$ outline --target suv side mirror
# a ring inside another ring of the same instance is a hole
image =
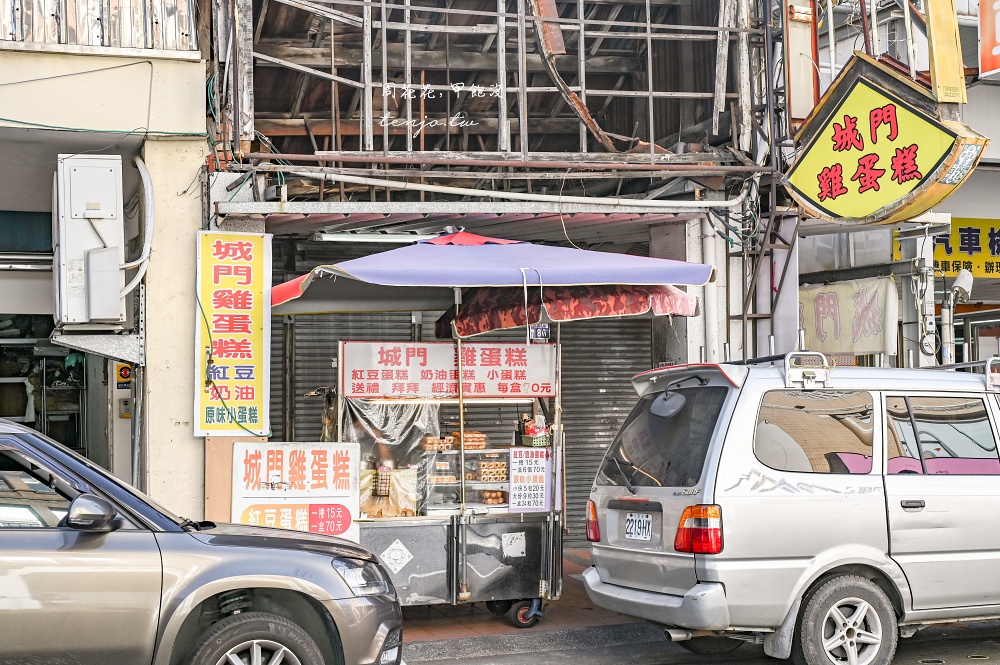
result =
[[[66,525],[71,528],[83,531],[101,531],[106,530],[111,521],[117,516],[117,512],[113,505],[103,498],[89,493],[79,495],[71,502],[66,519]]]

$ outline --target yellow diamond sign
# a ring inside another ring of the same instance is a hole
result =
[[[787,175],[787,183],[792,196],[811,216],[847,224],[867,224],[888,223],[917,216],[945,198],[965,179],[977,162],[986,140],[960,123],[942,121],[926,113],[927,103],[922,110],[902,97],[915,98],[912,82],[899,83],[899,94],[890,89],[896,83],[894,71],[877,82],[848,66],[803,127],[800,138],[807,137],[808,142]],[[878,63],[865,59],[864,67],[883,67]]]

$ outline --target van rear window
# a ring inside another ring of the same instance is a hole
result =
[[[723,386],[705,386],[701,387],[682,387],[648,394],[642,397],[631,413],[608,450],[597,477],[598,484],[632,487],[652,486],[659,487],[690,487],[696,485],[701,476],[709,444],[729,389]]]

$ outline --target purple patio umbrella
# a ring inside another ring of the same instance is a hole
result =
[[[659,286],[664,285],[701,286],[714,279],[714,266],[663,259],[544,245],[490,238],[462,231],[411,245],[332,265],[317,267],[307,274],[274,287],[272,291],[273,314],[326,313],[372,311],[418,311],[445,310],[455,303],[454,289],[501,287],[557,287],[603,285]]]

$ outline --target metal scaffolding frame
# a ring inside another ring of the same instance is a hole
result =
[[[751,294],[773,268],[774,249],[791,250],[796,240],[777,231],[787,213],[780,180],[788,137],[780,59],[781,17],[772,0],[464,0],[458,8],[453,0],[237,0],[232,15],[220,11],[216,43],[217,101],[220,141],[231,145],[234,158],[220,168],[253,173],[275,187],[258,190],[259,211],[286,228],[323,229],[364,232],[421,232],[439,212],[494,225],[490,210],[544,210],[539,218],[557,222],[566,236],[566,220],[596,228],[601,214],[636,215],[616,218],[623,238],[637,238],[631,227],[640,215],[683,221],[703,214],[731,246],[725,266],[732,284],[743,284],[742,294],[729,290],[730,343],[752,356],[758,328],[772,316]],[[253,213],[234,204],[216,202],[218,218]]]
[[[384,171],[407,171],[388,158],[413,158],[406,166],[425,165],[430,156],[498,170],[497,160],[541,163],[592,161],[591,154],[645,155],[646,164],[681,162],[752,167],[718,145],[726,143],[747,153],[752,145],[752,51],[762,43],[763,26],[752,26],[750,3],[727,0],[711,3],[652,0],[471,0],[457,9],[450,0],[256,0],[237,0],[236,11],[217,32],[235,37],[216,41],[228,91],[220,104],[229,118],[228,137],[238,154],[263,136],[284,145],[282,152],[290,152],[291,137],[303,137],[325,164],[346,168],[348,159],[366,155]],[[302,34],[289,36],[288,23],[304,25]]]

